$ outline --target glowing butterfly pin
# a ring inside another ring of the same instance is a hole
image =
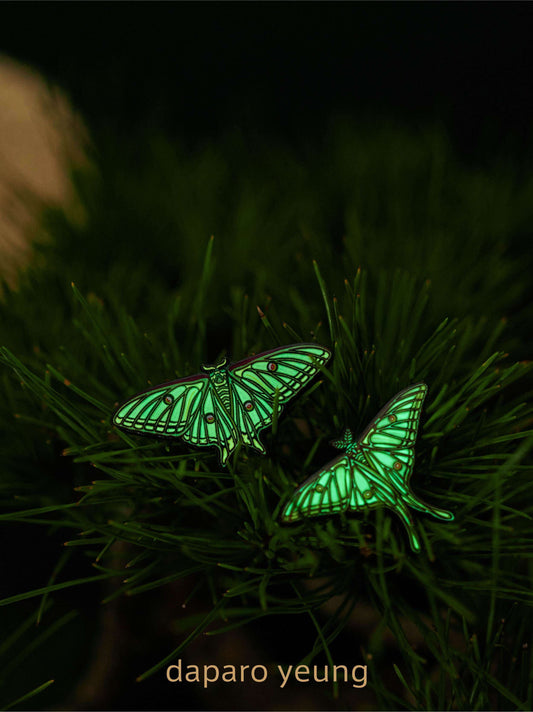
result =
[[[414,463],[414,449],[422,406],[427,390],[426,384],[420,383],[402,390],[387,403],[356,441],[350,430],[346,430],[341,439],[332,443],[344,452],[310,477],[298,488],[284,508],[281,517],[283,522],[290,523],[309,516],[327,515],[350,510],[358,511],[386,505],[394,510],[402,520],[407,530],[411,547],[417,553],[421,547],[408,506],[440,519],[452,521],[454,517],[452,513],[429,505],[418,499],[408,486]]]
[[[123,429],[145,435],[165,437],[178,437],[195,446],[217,446],[223,466],[240,442],[265,454],[265,449],[259,438],[259,431],[271,424],[276,402],[279,414],[285,404],[300,392],[329,360],[331,353],[327,348],[314,344],[295,344],[274,349],[232,364],[225,359],[217,365],[204,365],[200,374],[161,384],[134,396],[119,407],[113,415],[113,423]]]

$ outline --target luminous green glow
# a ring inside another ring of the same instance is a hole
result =
[[[178,437],[195,446],[217,446],[223,466],[240,442],[264,454],[265,449],[259,438],[259,432],[272,423],[276,401],[279,414],[286,403],[299,393],[328,361],[332,353],[327,348],[314,344],[295,344],[274,349],[230,365],[226,359],[217,365],[204,365],[201,374],[162,384],[134,396],[119,407],[113,416],[113,423],[122,429],[145,435],[165,437]]]
[[[385,505],[394,510],[402,520],[407,530],[411,547],[416,552],[420,552],[421,546],[407,505],[437,518],[450,521],[454,518],[452,513],[429,505],[417,498],[408,485],[414,467],[414,449],[423,402],[428,388],[423,382],[404,389],[387,403],[356,441],[348,428],[342,437],[332,443],[344,452],[306,480],[294,493],[282,512],[281,520],[288,523],[310,516],[329,515],[350,510],[359,511]]]

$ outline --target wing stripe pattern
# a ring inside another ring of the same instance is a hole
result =
[[[303,344],[291,347],[290,352],[286,346],[267,352],[259,357],[245,360],[234,365],[230,368],[230,372],[242,385],[271,404],[274,402],[276,391],[278,392],[278,402],[283,405],[289,400],[315,376],[319,368],[327,362],[331,355],[328,349],[315,345]]]
[[[185,383],[168,384],[164,389],[160,387],[146,393],[139,394],[128,401],[118,409],[113,418],[115,424],[123,428],[140,432],[146,431],[150,433],[166,435],[180,435],[186,428],[189,415],[200,407],[202,393],[206,389],[208,378],[200,376],[198,380]],[[170,400],[168,404],[165,399]]]
[[[346,451],[310,477],[296,490],[282,510],[281,520],[290,523],[309,516],[326,515],[351,510],[360,511],[384,505],[393,509],[401,519],[407,530],[411,547],[415,551],[421,551],[421,545],[407,505],[440,519],[453,520],[453,514],[428,505],[416,497],[408,485],[414,464],[414,448],[422,406],[427,390],[427,385],[420,383],[401,391],[383,408],[355,443],[349,430],[335,444],[345,447]]]
[[[258,437],[258,431],[266,427],[271,423],[272,417],[272,410],[269,403],[244,386],[235,379],[233,379],[233,385],[232,391],[233,397],[232,410],[238,430],[244,443],[264,453],[265,449]]]
[[[427,385],[422,383],[410,387],[399,393],[385,405],[371,423],[363,432],[359,438],[358,443],[361,447],[367,446],[372,448],[389,450],[397,448],[414,446],[416,440],[422,405],[427,392]]]
[[[331,356],[330,350],[315,344],[298,344],[282,347],[248,358],[227,367],[225,362],[213,367],[204,366],[205,373],[161,385],[134,396],[118,408],[113,417],[114,424],[123,429],[147,435],[182,437],[185,441],[198,446],[217,446],[223,465],[240,442],[265,454],[265,449],[259,438],[259,431],[272,423],[274,402],[278,402],[278,415],[289,400],[298,394],[327,362]]]
[[[205,395],[203,401],[190,426],[182,436],[185,441],[197,446],[216,445],[223,463],[227,460],[230,452],[236,447],[237,435],[233,421],[229,418],[216,392],[212,393],[208,390]],[[208,420],[210,413],[214,417]]]

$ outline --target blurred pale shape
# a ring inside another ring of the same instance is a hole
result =
[[[77,200],[70,176],[71,166],[87,165],[84,148],[87,144],[87,132],[80,118],[73,110],[65,96],[33,70],[0,55],[0,277],[13,286],[18,270],[28,264],[32,253],[31,246],[34,241],[45,237],[39,223],[41,212],[46,206],[61,207],[70,220],[77,221],[83,219],[81,207]]]

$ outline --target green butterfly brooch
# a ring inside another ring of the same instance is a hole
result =
[[[401,391],[389,401],[356,440],[348,428],[341,439],[331,443],[344,452],[306,480],[294,493],[282,511],[281,522],[291,523],[310,516],[329,515],[341,512],[366,510],[384,505],[394,510],[402,520],[407,530],[411,547],[416,553],[422,549],[407,505],[439,519],[451,521],[454,517],[452,513],[429,505],[420,500],[410,489],[409,482],[414,467],[414,449],[423,401],[427,392],[427,384],[419,383]]]
[[[259,438],[259,432],[271,424],[275,407],[278,412],[310,382],[331,357],[331,353],[327,348],[314,344],[295,344],[274,349],[232,364],[225,359],[217,365],[204,365],[200,374],[161,384],[133,396],[118,408],[113,415],[113,423],[121,429],[139,434],[182,439],[195,446],[214,446],[218,448],[222,465],[226,463],[232,452],[242,443],[264,454],[265,449]]]

